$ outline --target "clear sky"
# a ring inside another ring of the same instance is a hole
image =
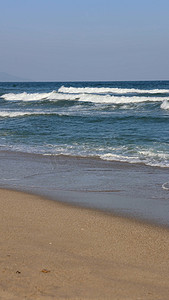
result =
[[[111,80],[169,80],[169,0],[82,0],[0,0],[0,8],[1,12],[0,21],[0,71],[9,73],[17,76],[39,81],[56,81]]]

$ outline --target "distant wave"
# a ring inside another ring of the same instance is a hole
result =
[[[164,99],[164,98],[160,97],[146,97],[134,96],[130,97],[124,96],[119,96],[103,95],[85,94],[87,95],[82,94],[84,95],[80,95],[79,100],[83,102],[101,103],[118,104],[136,103],[147,102],[162,102]],[[166,100],[169,100],[169,96],[167,99],[165,96],[165,101]]]
[[[131,103],[152,102],[156,102],[169,101],[169,97],[165,97],[145,96],[116,96],[110,95],[88,94],[79,94],[77,97],[77,94],[71,94],[59,93],[55,91],[48,93],[34,93],[30,94],[25,92],[23,93],[17,94],[11,93],[2,95],[1,97],[6,100],[9,101],[46,101],[44,100],[53,101],[59,101],[63,100],[70,101],[75,101],[88,102],[104,104],[127,104]]]
[[[26,111],[28,112],[24,111],[26,112],[7,111],[0,111],[0,117],[7,117],[12,118],[25,116],[38,115],[47,115],[52,114],[54,113],[44,112],[32,112]]]
[[[39,111],[41,112],[35,111],[16,111],[0,111],[0,118],[15,118],[20,117],[35,116],[39,116],[43,115],[50,116],[66,117],[76,117],[84,115],[83,112],[75,111],[60,112],[52,111],[51,112],[47,111]]]
[[[123,88],[109,88],[99,87],[101,88],[85,87],[81,88],[67,87],[61,86],[63,87],[59,88],[58,92],[74,94],[79,94],[83,93],[92,94],[98,94],[113,93],[117,94],[134,93],[138,93],[143,94],[141,93],[152,94],[164,94],[169,93],[169,90],[167,89],[157,89],[147,90],[131,88],[130,89],[126,88],[122,89]]]

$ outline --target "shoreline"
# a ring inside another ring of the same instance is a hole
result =
[[[60,201],[83,207],[101,210],[107,213],[114,213],[132,218],[140,219],[146,222],[159,224],[165,226],[169,226],[168,203],[168,191],[163,189],[162,185],[168,181],[168,170],[155,167],[125,163],[104,161],[99,159],[70,157],[63,156],[53,157],[37,155],[32,155],[0,151],[1,167],[1,171],[3,175],[0,180],[0,187],[10,189],[36,194],[55,200],[59,199]]]
[[[0,189],[0,226],[1,230],[0,243],[1,252],[0,285],[0,295],[4,300],[43,299],[128,299],[156,299],[167,300],[169,291],[169,265],[168,260],[169,238],[169,229],[138,222],[133,220],[88,209],[75,207],[30,194],[8,190]]]
[[[2,150],[1,148],[0,153],[5,154],[18,156],[18,155],[29,158],[41,159],[46,158],[56,159],[59,158],[74,160],[84,160],[103,162],[112,164],[116,165],[121,165],[127,168],[128,167],[136,167],[154,169],[165,170],[169,169],[169,166],[164,166],[147,164],[143,161],[133,162],[135,161],[129,162],[131,161],[123,160],[103,159],[101,156],[97,155],[85,156],[81,155],[61,154],[49,153],[27,152],[8,149]]]

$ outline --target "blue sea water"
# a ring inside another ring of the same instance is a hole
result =
[[[45,155],[64,155],[86,157],[97,157],[103,160],[119,161],[133,163],[142,163],[148,165],[169,168],[169,81],[143,81],[140,82],[48,82],[0,83],[0,150],[7,150],[31,153],[39,153]]]

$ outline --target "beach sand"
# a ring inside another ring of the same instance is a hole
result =
[[[159,299],[169,299],[169,230],[120,217],[107,214],[97,211],[73,207],[29,194],[1,189],[0,194],[0,299],[4,300],[43,299],[126,299]]]

